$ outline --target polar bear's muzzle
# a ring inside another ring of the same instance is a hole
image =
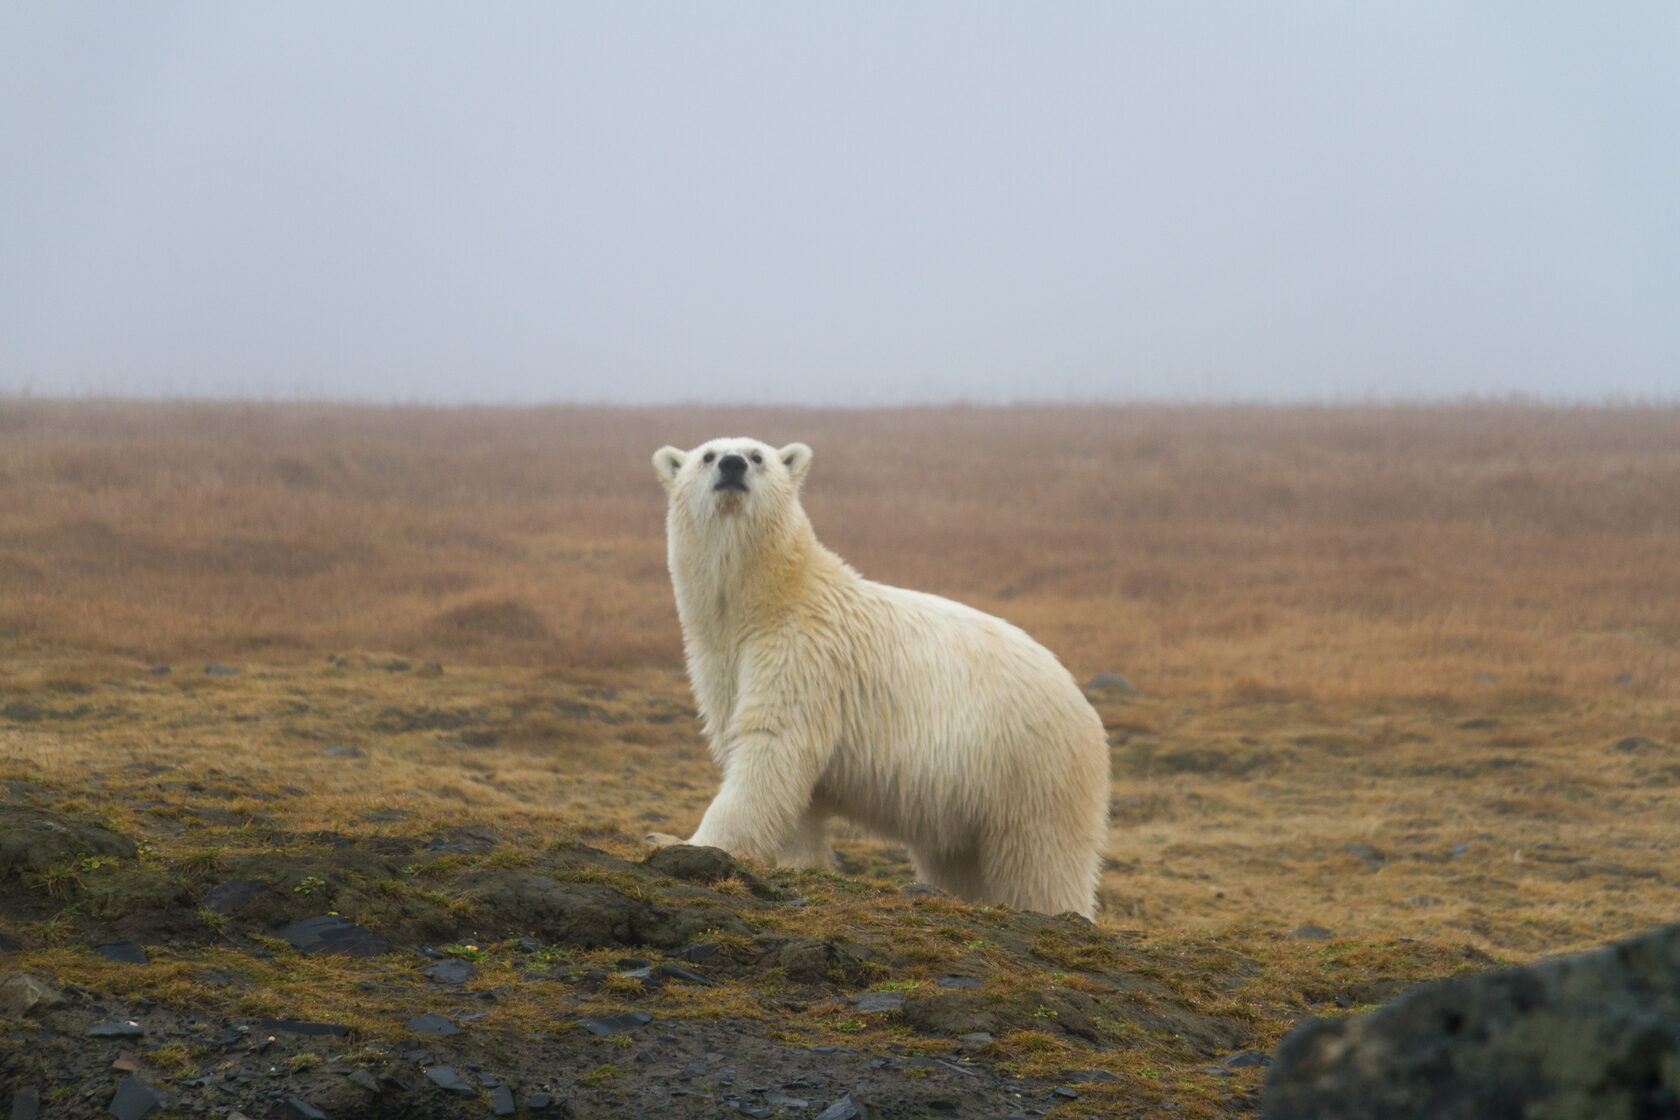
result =
[[[714,492],[731,492],[746,493],[748,489],[745,479],[747,463],[743,456],[731,454],[719,458],[717,467],[718,477],[713,487]]]

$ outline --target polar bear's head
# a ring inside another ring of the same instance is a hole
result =
[[[811,464],[812,450],[804,443],[792,443],[778,449],[751,438],[722,438],[711,440],[687,452],[667,445],[653,455],[655,469],[668,494],[673,514],[680,510],[695,522],[704,523],[716,518],[778,518],[797,506],[798,490]]]

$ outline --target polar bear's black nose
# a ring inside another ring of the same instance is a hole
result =
[[[746,473],[747,465],[745,458],[735,454],[722,456],[718,463],[718,467],[721,474],[725,479],[738,478]]]

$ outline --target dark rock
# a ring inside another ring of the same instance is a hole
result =
[[[217,663],[211,663],[206,668],[205,673],[210,676],[223,678],[235,676],[239,674],[239,670]]]
[[[810,1103],[807,1099],[792,1097],[773,1090],[763,1094],[765,1102],[773,1106],[799,1109],[803,1110],[809,1107]]]
[[[973,977],[957,975],[945,975],[937,978],[936,983],[939,987],[949,989],[957,989],[978,988],[982,986],[982,981]]]
[[[426,1068],[425,1072],[427,1077],[443,1090],[464,1096],[477,1097],[477,1090],[461,1078],[448,1065],[434,1065]]]
[[[709,930],[746,936],[752,931],[738,915],[716,906],[701,903],[672,907],[629,896],[609,885],[583,882],[565,882],[525,869],[478,871],[465,891],[465,899],[476,907],[481,922],[520,926],[549,942],[597,949],[615,945],[671,948],[692,942],[696,935]]]
[[[1576,1116],[1613,1120],[1680,1115],[1680,926],[1671,926],[1589,953],[1549,960],[1524,968],[1458,977],[1417,987],[1373,1013],[1300,1025],[1278,1046],[1263,1095],[1263,1114],[1271,1120],[1322,1120],[1358,1116],[1378,1120],[1420,1116],[1456,1120],[1485,1117]]]
[[[642,1026],[652,1021],[652,1016],[645,1012],[634,1011],[608,1018],[591,1018],[582,1020],[577,1024],[593,1034],[602,1037],[624,1033],[635,1027]]]
[[[1614,744],[1614,750],[1625,753],[1638,753],[1661,752],[1665,749],[1661,744],[1654,740],[1643,736],[1624,737]]]
[[[120,1120],[138,1120],[154,1112],[167,1108],[167,1100],[164,1095],[136,1076],[131,1074],[122,1079],[108,1108],[110,1114]]]
[[[417,1067],[425,1067],[435,1064],[436,1059],[434,1052],[428,1049],[417,1049],[403,1052],[403,1059]]]
[[[32,1013],[48,1011],[62,1005],[64,1000],[59,990],[49,982],[33,975],[20,973],[8,976],[0,984],[0,1019],[20,1019]]]
[[[1109,692],[1120,695],[1136,695],[1139,691],[1123,674],[1103,672],[1095,675],[1084,684],[1085,692]]]
[[[388,943],[350,920],[339,915],[323,915],[293,923],[282,932],[282,937],[295,948],[306,955],[322,953],[361,957],[376,956],[390,951]]]
[[[308,1102],[297,1098],[287,1098],[281,1103],[279,1116],[284,1120],[327,1120],[326,1114]]]
[[[1220,1063],[1227,1068],[1232,1069],[1246,1068],[1269,1065],[1271,1060],[1269,1056],[1259,1050],[1247,1050],[1229,1056]]]
[[[766,968],[782,968],[788,979],[797,983],[817,984],[834,983],[861,985],[866,964],[874,957],[869,949],[848,943],[809,938],[793,938],[770,953],[761,964]]]
[[[1464,730],[1487,730],[1498,726],[1498,720],[1492,717],[1475,717],[1461,722],[1458,727]]]
[[[817,1120],[868,1120],[869,1114],[866,1107],[849,1094],[847,1094],[834,1102],[820,1114]]]
[[[1343,845],[1343,850],[1362,862],[1371,871],[1376,871],[1382,868],[1387,862],[1386,856],[1376,848],[1366,844],[1347,843]]]
[[[86,857],[105,857],[127,861],[136,859],[139,852],[132,841],[100,823],[79,820],[71,816],[37,808],[9,804],[0,807],[0,881],[14,875],[41,875],[57,864],[71,863]]]
[[[1329,929],[1316,925],[1305,925],[1296,929],[1290,936],[1299,940],[1307,940],[1322,941],[1331,939],[1334,935]]]
[[[1070,1087],[1062,1086],[1053,1090],[1051,1095],[1068,1100],[1075,1100],[1079,1099],[1080,1094],[1075,1090]]]
[[[506,1084],[498,1084],[491,1092],[492,1113],[496,1116],[512,1116],[517,1112],[516,1104],[511,1090]]]
[[[322,753],[327,757],[342,758],[361,758],[365,756],[357,747],[349,745],[335,745],[324,749]]]
[[[732,877],[742,879],[756,897],[770,899],[779,897],[779,893],[773,885],[758,877],[722,849],[674,844],[654,850],[643,860],[644,864],[672,877],[707,885]]]
[[[462,1029],[443,1016],[433,1013],[425,1013],[411,1019],[404,1024],[406,1029],[417,1034],[440,1036],[449,1036],[464,1033]]]
[[[202,904],[207,908],[223,915],[232,915],[245,903],[267,891],[270,885],[263,879],[232,880],[219,884],[206,893]]]
[[[40,1103],[39,1091],[33,1087],[20,1087],[13,1091],[10,1112],[10,1120],[37,1120]]]
[[[383,1088],[379,1080],[366,1070],[358,1069],[348,1073],[348,1078],[351,1082],[372,1093],[379,1094]]]
[[[22,944],[14,935],[4,931],[0,931],[0,953],[14,953],[21,950]]]
[[[423,975],[439,983],[454,984],[464,983],[476,978],[478,969],[472,961],[451,958],[437,962],[421,970]]]
[[[87,1037],[100,1038],[138,1038],[143,1036],[145,1032],[137,1023],[129,1021],[98,1024],[89,1028],[86,1032]]]
[[[172,673],[172,667],[168,665],[155,665],[146,669],[145,672],[150,675],[168,675]]]
[[[905,994],[901,991],[866,992],[851,998],[849,1002],[853,1008],[861,1013],[889,1013],[901,1011],[905,1002]]]

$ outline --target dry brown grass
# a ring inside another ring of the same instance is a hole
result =
[[[663,566],[662,494],[646,461],[654,447],[734,432],[813,443],[818,456],[806,498],[821,537],[867,575],[960,598],[1021,623],[1081,674],[1121,669],[1152,694],[1320,698],[1475,694],[1480,673],[1506,688],[1588,697],[1623,677],[1636,695],[1673,694],[1680,663],[1680,410],[1501,407],[938,409],[857,412],[721,409],[437,409],[295,405],[71,403],[0,400],[0,642],[9,657],[78,653],[161,661],[190,658],[289,660],[334,648],[391,649],[458,660],[603,668],[679,664],[679,636]]]

